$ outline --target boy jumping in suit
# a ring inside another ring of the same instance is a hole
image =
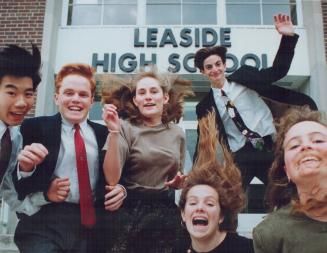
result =
[[[210,48],[202,48],[196,52],[194,61],[196,67],[200,70],[202,74],[208,78],[211,84],[211,90],[199,103],[196,107],[196,111],[198,119],[204,118],[211,109],[216,112],[217,125],[220,135],[220,141],[224,143],[234,155],[234,158],[241,171],[243,180],[243,184],[245,188],[249,185],[254,176],[258,177],[265,185],[267,182],[267,172],[273,160],[272,143],[273,145],[273,137],[276,132],[271,111],[261,97],[265,97],[283,104],[302,105],[308,105],[313,109],[318,109],[312,99],[305,95],[273,85],[271,84],[280,79],[286,75],[290,67],[294,54],[294,49],[298,39],[298,35],[294,33],[294,28],[289,16],[280,14],[274,17],[276,30],[283,36],[280,45],[272,67],[259,70],[254,67],[244,65],[228,77],[225,76],[226,64],[226,48],[218,46]]]
[[[64,66],[56,76],[55,85],[55,102],[58,107],[59,113],[52,116],[32,118],[24,121],[21,127],[24,143],[24,148],[18,156],[19,164],[19,171],[16,185],[16,189],[21,199],[30,194],[41,191],[50,203],[42,207],[40,211],[31,216],[22,215],[15,232],[15,241],[21,253],[62,252],[88,252],[88,243],[94,236],[94,229],[98,216],[98,211],[104,208],[104,195],[107,200],[105,204],[106,209],[113,210],[119,208],[125,195],[123,187],[118,185],[105,195],[104,191],[105,187],[102,164],[104,154],[102,149],[108,133],[107,127],[87,120],[87,116],[93,102],[96,85],[93,75],[93,70],[89,65],[81,64],[70,64]]]

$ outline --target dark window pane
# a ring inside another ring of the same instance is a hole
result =
[[[180,24],[181,22],[180,16],[181,14],[181,6],[179,5],[163,4],[157,4],[153,5],[147,5],[147,11],[146,9],[147,14],[146,23],[149,24],[157,25],[162,24]]]
[[[72,17],[71,24],[74,25],[100,25],[101,21],[101,6],[99,5],[75,5],[77,6],[73,6]]]
[[[103,24],[106,25],[132,25],[136,24],[137,12],[137,6],[135,5],[118,5],[113,4],[109,5],[105,5],[104,7],[104,11]]]
[[[263,22],[265,25],[269,25],[274,23],[273,19],[273,15],[275,15],[279,13],[290,15],[292,21],[294,25],[298,25],[297,24],[296,5],[284,5],[282,4],[278,5],[267,4],[263,5]]]
[[[288,4],[293,1],[287,0],[262,0],[263,4],[267,3],[280,4]]]
[[[183,4],[192,3],[197,3],[202,2],[200,3],[207,4],[212,3],[216,4],[216,0],[201,0],[203,1],[195,0],[183,0]]]
[[[80,5],[89,4],[93,5],[92,4],[94,5],[103,3],[102,2],[102,0],[73,0],[73,4]]]
[[[226,10],[227,8],[227,23],[230,24],[239,24],[254,25],[261,24],[260,17],[260,5],[258,4],[242,4],[244,5],[238,4],[230,4],[232,5],[227,5]]]
[[[258,3],[261,1],[259,0],[226,0],[227,5],[229,3],[235,3],[239,4],[246,3],[244,4],[254,3]]]
[[[216,24],[217,22],[216,9],[216,5],[214,4],[184,4],[183,7],[183,24]]]
[[[137,0],[104,0],[104,4],[137,4]]]
[[[281,13],[290,15],[290,6],[288,5],[274,5],[270,4],[268,5],[263,5],[263,24],[267,25],[271,25],[274,24],[273,16],[276,14]]]
[[[147,0],[147,4],[167,4],[165,5],[169,4],[168,5],[172,4],[176,4],[180,5],[181,4],[181,0]]]

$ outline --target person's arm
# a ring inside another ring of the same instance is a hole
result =
[[[293,59],[295,47],[297,43],[299,36],[294,32],[295,30],[291,20],[290,16],[283,14],[279,14],[274,16],[274,24],[277,32],[282,36],[279,48],[276,55],[272,66],[268,72],[268,78],[270,78],[269,83],[274,82],[282,78],[287,75]],[[263,75],[265,72],[263,69]]]
[[[263,235],[256,229],[254,229],[253,232],[253,242],[255,253],[273,253],[270,251],[272,248],[272,247],[268,245],[266,245],[266,242]]]
[[[22,150],[18,153],[17,157],[18,163],[14,168],[18,168],[12,171],[12,179],[16,190],[18,194],[18,199],[23,201],[27,195],[38,192],[43,190],[37,182],[37,181],[41,183],[38,178],[46,179],[42,176],[44,175],[44,170],[38,168],[42,165],[48,154],[48,150],[41,142],[42,136],[39,134],[43,131],[39,127],[40,124],[37,124],[35,118],[24,120],[20,128],[20,130],[23,140]]]
[[[106,190],[104,206],[105,206],[105,210],[110,211],[114,211],[118,209],[119,209],[123,202],[123,201],[127,196],[127,192],[124,186],[118,184],[114,186],[112,186],[106,185]]]
[[[283,252],[282,247],[283,249],[283,242],[284,230],[282,225],[282,221],[270,216],[270,214],[253,229],[253,240],[254,248],[256,253],[268,253]]]
[[[253,89],[260,93],[261,90],[265,89],[264,85],[269,85],[272,83],[277,81],[286,76],[290,68],[294,55],[294,50],[298,40],[299,36],[294,33],[294,27],[288,15],[277,14],[279,15],[274,16],[274,21],[277,32],[282,35],[282,36],[278,50],[273,62],[272,66],[267,68],[259,69],[252,66],[245,65],[228,77],[229,80],[242,84],[249,88]]]
[[[120,122],[116,108],[113,104],[106,104],[103,108],[103,112],[102,117],[108,127],[109,133],[106,144],[106,148],[107,150],[105,155],[103,167],[106,181],[110,186],[114,186],[118,183],[121,176],[122,168],[120,160],[119,145]]]
[[[5,179],[2,187],[3,191],[3,196],[4,200],[9,206],[11,210],[16,212],[25,214],[29,216],[34,214],[39,211],[41,207],[48,204],[52,202],[57,202],[55,203],[63,202],[68,196],[70,188],[69,189],[70,183],[68,178],[61,179],[56,177],[51,183],[49,188],[47,192],[38,192],[32,193],[28,195],[21,201],[18,200],[16,192],[9,173]]]
[[[181,189],[187,176],[183,174],[184,165],[185,159],[185,135],[183,131],[183,137],[181,138],[180,147],[180,153],[179,166],[179,170],[173,179],[169,180],[170,181],[165,182],[165,186],[167,186],[176,189]]]
[[[44,194],[46,200],[51,202],[58,203],[65,201],[69,194],[70,190],[70,182],[69,178],[54,178],[51,182],[49,188]]]
[[[2,195],[2,196],[4,200],[9,206],[11,211],[17,212],[19,213],[23,213],[29,216],[35,214],[38,210],[39,212],[40,207],[49,203],[50,202],[46,201],[42,192],[33,193],[26,196],[22,201],[18,200],[18,196],[14,186],[12,177],[12,173],[6,173],[1,187]]]

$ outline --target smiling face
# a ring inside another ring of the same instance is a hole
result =
[[[207,240],[216,236],[219,231],[219,224],[223,221],[223,217],[221,211],[218,194],[216,190],[210,186],[206,185],[194,185],[188,192],[186,196],[186,201],[184,209],[182,212],[182,218],[185,223],[192,240]]]
[[[80,123],[85,120],[87,116],[91,106],[93,102],[93,97],[91,91],[91,87],[90,83],[88,79],[80,75],[72,74],[64,77],[59,88],[58,93],[55,94],[55,102],[61,114],[66,120],[72,124]]]
[[[145,118],[145,122],[151,124],[160,124],[163,111],[163,106],[168,102],[169,98],[168,94],[164,94],[159,82],[157,79],[150,77],[145,77],[137,82],[136,87],[136,93],[133,99],[134,104],[137,106],[140,112]]]
[[[18,77],[7,75],[1,79],[0,88],[0,118],[5,124],[10,125],[19,125],[23,120],[25,116],[34,104],[34,98],[33,83],[31,77]]]
[[[206,76],[210,81],[211,82],[211,86],[215,88],[222,88],[224,84],[225,80],[225,78],[226,64],[224,64],[220,56],[213,54],[206,58],[203,63],[203,67],[202,74]]]
[[[327,167],[327,127],[314,121],[303,121],[292,126],[286,134],[284,142],[284,157],[286,174],[297,186],[313,177],[313,176],[318,177],[326,173]]]

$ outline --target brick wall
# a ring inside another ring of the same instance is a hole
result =
[[[45,8],[46,0],[0,0],[0,48],[7,44],[16,44],[23,47],[27,48],[29,51],[31,48],[31,42],[37,45],[41,50],[42,40],[43,24],[44,20]],[[33,107],[28,116],[33,116],[35,112],[35,107]]]
[[[324,29],[324,33],[325,47],[325,56],[327,61],[327,0],[321,0],[322,10],[323,25]]]

